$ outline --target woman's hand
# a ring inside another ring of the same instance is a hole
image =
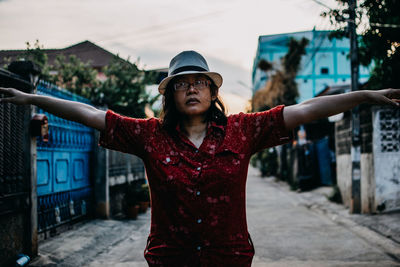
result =
[[[395,89],[389,88],[391,89],[386,89],[374,91],[365,91],[367,98],[367,103],[371,104],[390,105],[396,107],[400,107],[400,89]]]
[[[29,101],[29,96],[31,95],[20,91],[13,88],[6,88],[0,87],[0,94],[3,94],[7,97],[3,98],[0,98],[0,103],[10,103],[18,105],[25,105],[30,104]]]

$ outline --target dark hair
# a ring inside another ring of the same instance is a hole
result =
[[[174,90],[173,85],[176,78],[171,79],[167,85],[165,92],[163,96],[162,105],[162,110],[160,116],[162,123],[162,127],[168,131],[173,132],[180,121],[182,117],[178,110],[177,111],[174,96]],[[216,95],[218,97],[212,101],[210,107],[206,113],[205,122],[213,121],[220,125],[226,125],[227,119],[225,112],[225,107],[221,99],[218,94],[218,88],[211,79],[210,90],[212,96]]]

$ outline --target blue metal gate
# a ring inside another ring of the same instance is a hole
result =
[[[91,209],[92,205],[92,189],[90,179],[91,154],[93,150],[94,142],[93,130],[81,124],[65,120],[39,109],[38,113],[47,114],[49,125],[49,138],[48,142],[43,142],[42,138],[38,138],[37,145],[37,183],[38,205],[38,232],[41,233],[49,230],[53,230],[57,227],[66,223],[70,223],[87,215]],[[90,103],[87,99],[80,97],[46,82],[40,82],[37,88],[37,94],[52,96],[64,99]]]

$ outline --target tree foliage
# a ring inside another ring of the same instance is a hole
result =
[[[104,69],[104,74],[107,76],[107,80],[100,85],[97,89],[96,94],[99,98],[95,101],[101,104],[106,105],[117,112],[128,116],[141,117],[145,117],[144,109],[147,103],[148,104],[152,105],[156,100],[158,96],[154,98],[151,98],[145,89],[145,85],[154,83],[155,79],[155,73],[143,71],[138,68],[137,64],[130,63],[129,60],[125,61],[118,56]]]
[[[95,89],[99,86],[99,82],[96,77],[97,77],[98,72],[90,66],[89,62],[83,62],[78,58],[74,55],[70,55],[67,59],[63,54],[59,54],[56,58],[54,66],[55,75],[50,77],[49,80],[59,86],[68,90],[73,93],[77,94],[96,102]]]
[[[365,66],[372,64],[374,66],[367,86],[371,89],[389,88],[387,87],[399,88],[400,84],[400,54],[400,1],[396,0],[364,0],[359,2],[359,7],[357,7],[357,16],[356,23],[358,26],[358,31],[361,35],[359,45],[359,59],[361,64]],[[331,35],[334,37],[348,37],[347,24],[349,9],[347,1],[341,0],[336,0],[338,3],[338,8],[322,13],[321,15],[329,18],[330,22],[338,29]]]
[[[42,45],[37,40],[32,47],[27,41],[27,49],[23,56],[25,60],[30,60],[39,66],[42,70],[42,78],[70,91],[88,99],[95,105],[102,106],[106,106],[111,109],[126,116],[141,117],[145,117],[144,109],[147,104],[151,105],[157,100],[158,96],[151,98],[145,89],[146,84],[154,84],[156,76],[155,73],[139,69],[138,62],[132,63],[117,56],[102,71],[107,78],[103,81],[98,80],[98,72],[90,66],[90,62],[83,62],[73,54],[67,58],[63,55],[58,55],[53,66],[50,66],[45,52]],[[50,70],[54,74],[50,76]]]
[[[296,103],[296,100],[299,94],[297,85],[295,78],[300,67],[301,58],[305,53],[305,48],[309,41],[305,38],[298,40],[291,38],[288,42],[288,52],[281,60],[281,69],[275,70],[272,63],[269,62],[264,59],[259,61],[258,67],[262,70],[268,72],[275,71],[267,82],[266,86],[255,93],[252,100],[253,111],[258,111],[267,109],[276,106],[280,104],[291,105]]]
[[[37,39],[33,45],[30,42],[26,42],[26,49],[23,54],[17,57],[19,61],[20,60],[28,60],[33,62],[39,67],[41,71],[40,78],[43,79],[48,80],[50,77],[49,70],[50,72],[50,67],[48,64],[48,59],[47,55],[43,51],[43,45],[39,44],[41,43]]]

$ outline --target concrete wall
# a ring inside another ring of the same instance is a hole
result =
[[[361,156],[361,182],[360,180],[361,186],[361,213],[375,213],[375,205],[374,201],[375,195],[375,185],[374,166],[373,153],[362,153]]]
[[[125,212],[125,197],[128,184],[136,180],[145,179],[144,172],[144,166],[141,160],[137,156],[106,149],[96,145],[95,151],[94,174],[94,179],[95,213],[96,217],[106,219],[123,216]],[[95,137],[96,144],[98,144],[99,134],[97,131]]]
[[[110,216],[118,217],[126,213],[125,196],[126,198],[127,188],[131,182],[142,180],[140,182],[145,182],[145,175],[143,162],[137,157],[133,155],[128,154],[110,150],[108,160],[108,168],[109,190],[110,212]]]
[[[374,172],[373,157],[372,153],[362,153],[361,156],[361,205],[362,213],[370,213],[374,212],[374,199],[375,185]],[[351,177],[351,154],[343,154],[336,157],[337,163],[337,184],[342,195],[343,203],[346,207],[350,207],[351,199],[351,192],[352,188]]]
[[[400,210],[400,119],[400,111],[395,109],[379,107],[372,108],[364,105],[360,110],[361,133],[362,137],[361,154],[361,213],[371,213],[396,210]],[[350,153],[351,143],[351,118],[350,113],[347,113],[342,120],[336,123],[335,127],[336,149],[337,171],[337,183],[341,193],[344,205],[348,208],[351,202],[351,157]]]
[[[94,163],[92,167],[93,168],[94,184],[94,195],[95,201],[94,205],[95,209],[95,217],[106,219],[110,218],[110,209],[109,192],[109,188],[108,169],[109,163],[108,161],[109,151],[106,149],[97,145],[99,140],[99,132],[95,130],[95,136]]]
[[[374,173],[376,186],[375,191],[375,208],[379,211],[385,211],[400,210],[400,110],[391,108],[375,108],[373,114],[373,125],[374,131],[373,136],[374,144],[373,149],[374,153],[375,171]]]
[[[8,215],[3,214],[0,218],[0,244],[0,266],[8,266],[14,261],[17,254],[22,253],[27,253],[25,250],[25,245],[24,234],[26,234],[26,227],[25,229],[26,221],[26,216],[21,212],[17,212],[19,213],[7,214]]]
[[[374,181],[374,176],[372,146],[372,120],[370,106],[363,106],[360,110],[360,127],[362,139],[361,148],[361,186],[360,190],[361,200],[361,208],[363,213],[370,213],[374,211],[373,206],[374,192],[375,188]],[[351,168],[352,164],[351,157],[351,116],[351,112],[346,112],[342,120],[335,123],[335,137],[337,168],[337,183],[342,196],[343,203],[346,207],[350,207],[352,195],[352,177]]]
[[[339,188],[342,197],[343,203],[347,208],[350,207],[351,193],[351,158],[350,154],[343,154],[341,155],[337,155],[336,157],[337,169],[337,184]]]
[[[335,146],[336,162],[337,184],[339,188],[342,197],[343,203],[346,207],[350,207],[351,193],[351,157],[350,153],[351,141],[350,122],[350,118],[349,114],[345,114],[342,120],[335,123]]]

